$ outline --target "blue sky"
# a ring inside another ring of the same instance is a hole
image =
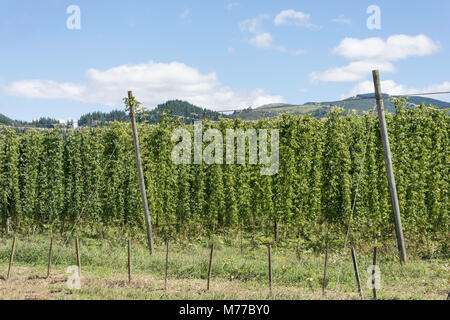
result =
[[[299,103],[333,100],[371,91],[370,70],[379,67],[383,79],[382,90],[394,94],[450,90],[450,36],[450,2],[446,0],[420,1],[319,1],[199,1],[113,1],[1,0],[0,6],[0,112],[15,119],[30,120],[45,116],[61,119],[77,118],[84,113],[98,110],[107,111],[121,107],[121,98],[131,89],[136,97],[151,108],[170,99],[184,99],[200,106],[218,110],[235,109],[277,102]],[[366,11],[370,5],[379,6],[381,14],[381,29],[369,29],[366,22],[370,15]],[[80,30],[72,30],[67,27],[67,19],[73,15],[65,12],[71,4],[80,7]],[[442,95],[434,98],[450,101],[450,97]]]

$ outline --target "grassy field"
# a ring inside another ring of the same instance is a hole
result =
[[[104,241],[83,239],[81,243],[82,283],[81,290],[69,290],[66,285],[67,277],[66,268],[77,263],[73,241],[66,244],[61,240],[55,241],[51,277],[46,280],[49,238],[42,236],[33,236],[28,238],[18,237],[16,251],[10,279],[5,281],[11,246],[11,238],[0,240],[0,294],[0,299],[242,299],[359,299],[350,253],[331,252],[329,259],[327,295],[322,296],[322,286],[324,255],[308,251],[298,251],[286,248],[273,248],[273,291],[270,295],[268,283],[267,247],[244,243],[242,248],[216,241],[212,275],[211,290],[206,292],[206,280],[210,248],[208,241],[192,244],[170,244],[168,275],[168,290],[164,291],[165,246],[157,245],[155,252],[151,257],[144,245],[132,244],[133,261],[132,282],[128,284],[126,243],[114,244]],[[378,292],[379,299],[446,299],[449,288],[449,260],[411,260],[407,266],[402,267],[394,255],[390,255],[380,249],[378,265],[381,270],[381,287]],[[366,300],[371,298],[371,290],[365,285],[369,276],[365,271],[371,264],[371,253],[357,251],[363,293]],[[341,264],[342,270],[338,286],[337,280]]]

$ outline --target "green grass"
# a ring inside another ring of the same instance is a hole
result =
[[[130,286],[126,283],[127,275],[127,257],[126,242],[113,244],[106,241],[83,239],[81,243],[81,258],[83,275],[87,279],[81,291],[70,291],[64,287],[65,271],[68,266],[77,265],[73,240],[66,244],[61,240],[55,241],[53,256],[53,272],[61,280],[48,289],[58,293],[52,298],[77,299],[266,299],[322,299],[321,291],[324,259],[323,255],[310,251],[297,252],[289,248],[273,248],[272,255],[274,293],[270,296],[267,288],[268,274],[267,247],[245,243],[242,252],[239,245],[228,245],[216,239],[212,272],[213,278],[213,289],[209,292],[205,292],[210,246],[208,241],[190,244],[170,243],[168,275],[171,290],[167,292],[162,291],[165,259],[165,247],[158,244],[152,257],[144,245],[136,243],[132,245],[134,285]],[[401,266],[393,255],[388,255],[380,249],[378,265],[381,270],[381,288],[378,293],[380,299],[446,299],[449,287],[448,283],[449,260],[426,260],[414,259],[405,266]],[[23,272],[24,278],[11,279],[19,287],[31,277],[45,276],[48,256],[49,238],[44,236],[18,237],[12,274]],[[340,248],[339,252],[331,252],[329,259],[327,299],[350,299],[358,297],[352,262],[349,252],[342,255]],[[371,254],[357,251],[361,282],[365,298],[371,296],[371,290],[365,286],[369,276],[365,271],[372,263]],[[6,276],[6,272],[11,248],[11,238],[1,238],[0,243],[0,275]],[[342,266],[338,287],[337,279]],[[14,290],[14,286],[10,287],[2,290]],[[7,285],[1,280],[0,286]],[[47,298],[44,292],[42,297]]]

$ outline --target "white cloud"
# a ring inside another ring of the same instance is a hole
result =
[[[23,80],[14,82],[10,85],[5,88],[6,93],[27,98],[34,98],[41,99],[39,98],[50,99],[63,99],[68,96],[78,97],[82,97],[82,96],[86,89],[84,86],[78,84],[70,83],[60,83],[55,81],[41,80]]]
[[[227,10],[231,10],[235,8],[235,7],[239,7],[240,5],[240,3],[238,2],[230,2],[232,3],[228,3],[225,7]]]
[[[310,82],[314,83],[321,82],[354,82],[362,80],[370,74],[372,70],[377,69],[383,72],[394,72],[395,70],[394,66],[390,62],[386,62],[380,61],[381,62],[371,61],[356,61],[349,64],[343,67],[334,67],[322,72],[314,72],[310,73],[309,78]]]
[[[285,53],[286,49],[284,46],[279,46],[274,44],[274,38],[272,34],[264,31],[262,25],[262,21],[270,18],[270,15],[262,15],[251,19],[247,19],[241,22],[239,25],[241,31],[250,33],[253,36],[247,41],[252,45],[259,48],[272,49],[278,50]]]
[[[344,18],[346,17],[343,15],[339,15],[339,17],[335,18],[334,17],[331,21],[335,23],[341,24],[345,24],[349,25],[352,24],[352,20],[348,18]]]
[[[228,53],[233,54],[235,53],[235,48],[234,47],[230,47],[227,49]]]
[[[66,83],[44,80],[21,80],[12,83],[4,89],[5,94],[33,99],[63,99],[114,106],[122,105],[122,99],[126,94],[127,90],[133,90],[134,95],[147,106],[152,107],[171,99],[178,99],[185,100],[197,105],[217,110],[231,108],[241,108],[285,101],[283,96],[271,95],[262,89],[236,91],[221,83],[216,73],[202,74],[196,69],[179,62],[163,63],[157,63],[150,61],[149,63],[132,65],[122,65],[105,70],[91,69],[87,70],[86,75],[87,80],[86,84]]]
[[[286,103],[285,99],[281,96],[269,96],[265,90],[261,89],[257,89],[251,92],[251,94],[252,98],[250,103],[247,105],[254,107],[275,103]]]
[[[334,67],[322,72],[312,72],[309,77],[311,82],[352,82],[361,81],[369,75],[371,70],[378,69],[383,72],[394,72],[395,68],[392,62],[405,59],[411,57],[419,57],[431,55],[440,49],[440,44],[436,42],[424,35],[410,36],[401,34],[391,36],[385,40],[378,38],[368,38],[364,39],[346,38],[333,50],[333,53],[354,61],[346,66],[340,67]]]
[[[404,85],[398,84],[392,80],[385,80],[381,82],[382,92],[387,94],[394,95],[398,95],[406,93],[408,90]],[[341,96],[342,97],[352,97],[361,94],[374,93],[374,85],[372,81],[367,80],[359,83],[351,89],[349,93]],[[414,92],[408,92],[409,94]]]
[[[450,91],[450,82],[446,81],[440,84],[431,84],[426,87],[422,88],[411,88],[401,84],[399,84],[392,80],[385,80],[381,82],[382,92],[391,95],[421,94],[423,93],[438,92],[445,92]],[[374,93],[374,85],[372,81],[367,80],[359,83],[351,89],[348,94],[341,95],[341,99],[342,98],[352,97],[360,94]],[[450,94],[434,96],[429,96],[436,99],[438,99],[450,101]]]
[[[242,21],[239,25],[241,31],[247,32],[255,34],[264,32],[263,31],[262,25],[262,21],[270,18],[270,16],[266,14],[258,15],[260,16]]]
[[[191,11],[190,9],[186,9],[180,14],[180,18],[183,19],[185,19],[190,15]]]
[[[415,36],[411,36],[400,34],[396,35],[390,36],[386,41],[380,38],[369,38],[365,39],[345,38],[332,52],[345,57],[348,59],[357,60],[375,59],[386,61],[395,61],[416,56],[418,57],[431,55],[440,49],[440,44],[422,34]]]
[[[446,81],[440,84],[434,84],[427,87],[425,89],[426,92],[446,92],[450,91],[450,82],[448,81]]]
[[[252,44],[257,47],[266,48],[271,48],[273,45],[273,37],[270,33],[266,32],[256,34],[253,38],[252,37],[249,41],[250,44]]]
[[[290,53],[295,56],[301,55],[306,53],[306,50],[302,49],[298,49],[296,50],[292,50]]]
[[[308,28],[313,29],[320,29],[321,27],[314,25],[310,22],[310,14],[305,13],[300,11],[296,11],[291,9],[287,10],[283,10],[275,17],[274,22],[276,26],[286,25],[295,26],[299,26]]]

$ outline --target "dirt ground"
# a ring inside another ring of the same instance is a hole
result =
[[[68,275],[60,271],[53,271],[51,276],[46,279],[44,270],[37,272],[35,267],[15,266],[9,280],[0,279],[0,299],[11,300],[94,300],[98,299],[113,300],[172,299],[204,299],[243,300],[250,299],[259,300],[276,299],[309,300],[326,299],[347,300],[360,299],[357,292],[337,292],[328,291],[324,297],[321,290],[291,286],[274,286],[272,293],[262,283],[246,282],[234,280],[212,279],[210,291],[206,291],[206,281],[201,279],[168,279],[168,289],[164,291],[164,280],[156,278],[150,275],[134,275],[130,285],[126,274],[122,274],[113,278],[98,274],[83,272],[80,290],[70,290],[67,286]],[[379,298],[410,299],[415,297],[408,296],[408,288],[399,288],[395,287],[380,293]],[[423,288],[414,288],[415,291],[421,291],[431,300],[445,300],[446,296],[445,292],[428,291],[425,283]],[[370,295],[364,299],[371,299]]]

